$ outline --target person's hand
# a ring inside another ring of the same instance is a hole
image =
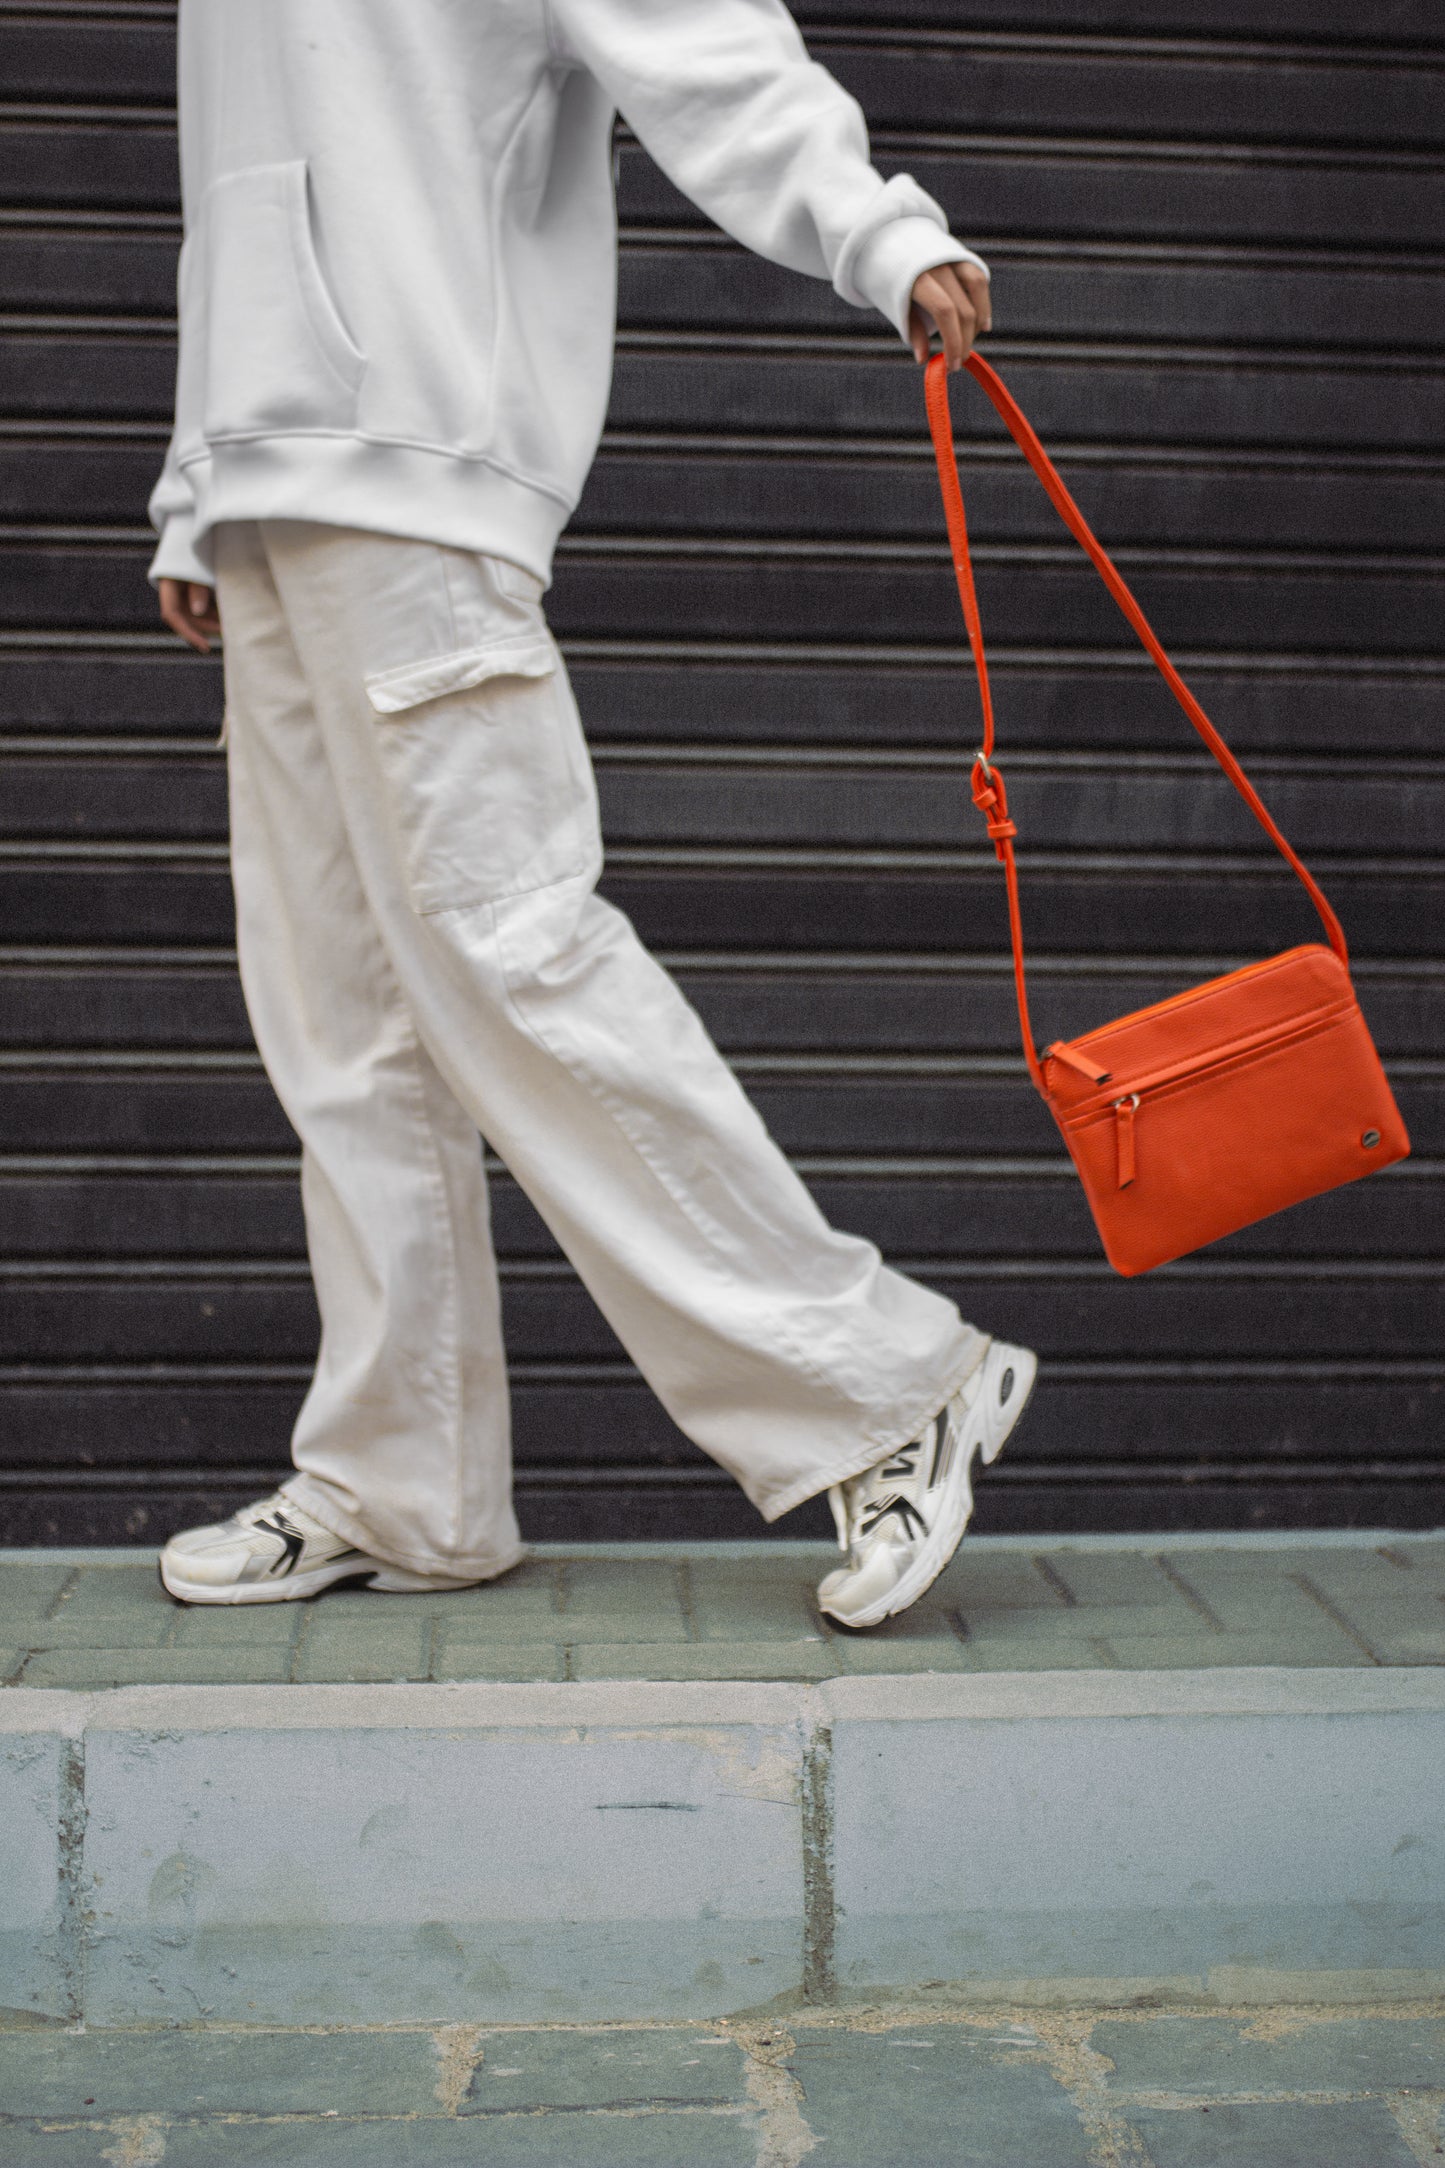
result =
[[[913,285],[909,317],[910,342],[920,366],[928,360],[930,329],[937,330],[950,371],[961,369],[976,340],[991,329],[990,283],[983,272],[969,263],[947,263],[923,273]]]
[[[211,636],[219,637],[222,628],[213,588],[198,582],[184,582],[171,578],[163,578],[158,582],[160,615],[167,626],[189,645],[201,653],[210,653]]]

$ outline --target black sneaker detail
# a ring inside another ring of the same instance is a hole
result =
[[[901,1519],[906,1534],[925,1538],[928,1532],[928,1524],[912,1502],[902,1497],[891,1497],[875,1509],[861,1524],[860,1534],[872,1534],[888,1515],[895,1514]]]
[[[277,1534],[281,1539],[284,1547],[282,1556],[267,1569],[268,1575],[285,1577],[294,1571],[304,1551],[306,1540],[302,1533],[291,1525],[279,1508],[272,1517],[259,1519],[253,1526]]]
[[[1012,1392],[1015,1379],[1014,1369],[1010,1367],[1005,1370],[1000,1387],[999,1404],[1002,1405],[1007,1402]]]
[[[876,1471],[883,1476],[908,1477],[915,1472],[918,1454],[925,1440],[921,1436],[900,1448]]]
[[[331,1594],[370,1590],[376,1581],[380,1569],[371,1565],[337,1578],[309,1600],[313,1602],[324,1602]],[[349,1552],[341,1555],[363,1555]]]

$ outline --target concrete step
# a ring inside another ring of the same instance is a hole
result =
[[[0,1558],[0,1641],[13,1650],[0,1716],[0,1960],[14,2017],[43,2024],[369,2025],[705,2018],[929,1991],[962,2004],[1355,2001],[1445,1993],[1445,1538],[1372,1533],[1326,1538],[971,1540],[923,1607],[878,1636],[828,1633],[808,1597],[829,1553],[781,1544],[549,1549],[498,1586],[439,1599],[337,1594],[312,1605],[178,1611],[159,1594],[149,1553],[9,1553]]]

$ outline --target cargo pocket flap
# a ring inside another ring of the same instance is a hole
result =
[[[557,659],[550,637],[531,635],[436,656],[367,675],[364,682],[370,705],[377,714],[393,714],[452,693],[471,689],[495,677],[542,678],[554,672]]]

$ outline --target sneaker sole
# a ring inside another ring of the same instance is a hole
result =
[[[1015,1369],[1027,1367],[1022,1392],[997,1437],[990,1442],[977,1439],[965,1458],[957,1488],[960,1502],[967,1496],[968,1509],[955,1512],[933,1535],[908,1573],[904,1575],[888,1596],[855,1615],[848,1618],[819,1604],[827,1616],[848,1627],[863,1629],[881,1624],[910,1607],[931,1587],[955,1554],[972,1517],[972,1469],[976,1458],[988,1467],[994,1463],[1028,1407],[1037,1378],[1038,1362],[1031,1350],[1009,1350]],[[992,1350],[985,1357],[985,1387]]]
[[[163,1557],[158,1568],[162,1588],[175,1602],[193,1605],[236,1605],[306,1600],[333,1587],[347,1584],[379,1593],[442,1593],[484,1585],[481,1579],[460,1580],[425,1576],[383,1564],[360,1568],[347,1560],[295,1574],[275,1583],[239,1583],[220,1586],[189,1582],[168,1568]]]

